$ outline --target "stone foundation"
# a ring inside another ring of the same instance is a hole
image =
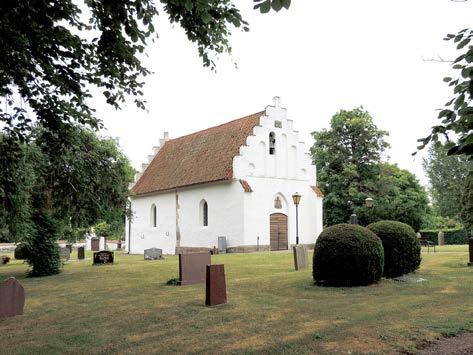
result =
[[[227,247],[227,253],[248,253],[257,252],[270,251],[270,245],[244,245],[246,246],[241,246]],[[176,254],[181,254],[201,252],[212,251],[214,248],[200,247],[186,247],[185,246],[176,248]],[[304,244],[309,252],[314,249],[315,244]],[[292,248],[296,244],[291,244],[288,250],[292,250]]]

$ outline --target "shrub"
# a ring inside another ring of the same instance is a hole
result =
[[[466,230],[462,228],[455,228],[453,229],[442,229],[424,230],[420,230],[421,235],[430,241],[435,242],[433,243],[438,244],[438,233],[443,230],[444,234],[444,238],[445,244],[453,245],[468,244],[468,234]]]
[[[366,227],[374,232],[382,241],[384,249],[384,276],[390,278],[395,277],[415,271],[419,267],[421,260],[421,249],[414,230],[408,225],[401,222],[384,220],[373,223]]]
[[[383,273],[384,254],[381,241],[374,233],[367,229],[358,225],[343,224],[339,224],[324,229],[317,239],[314,252],[313,263],[313,276],[314,280],[317,284],[329,286],[351,286],[366,285],[378,281],[381,277]]]
[[[20,243],[21,244],[17,244],[15,249],[14,252],[14,258],[18,260],[26,260],[28,257],[28,248],[26,244]]]

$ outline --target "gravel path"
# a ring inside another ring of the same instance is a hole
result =
[[[469,355],[473,354],[473,333],[466,333],[455,337],[445,338],[420,351],[418,354],[421,355],[438,355],[442,354],[449,355]]]

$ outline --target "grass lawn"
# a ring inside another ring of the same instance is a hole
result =
[[[0,320],[0,349],[3,354],[28,353],[110,353],[187,352],[216,353],[225,352],[248,353],[264,352],[309,353],[369,352],[374,353],[412,352],[417,347],[441,336],[473,331],[473,267],[467,267],[467,247],[455,247],[455,252],[422,253],[423,261],[417,276],[427,279],[426,282],[411,284],[387,280],[369,287],[347,288],[325,288],[312,286],[311,269],[295,272],[291,253],[262,253],[218,255],[212,257],[212,263],[225,263],[229,304],[215,308],[204,307],[205,285],[180,286],[166,286],[165,281],[178,276],[178,258],[172,255],[164,261],[144,261],[142,256],[116,256],[116,265],[92,267],[91,260],[69,262],[61,275],[41,278],[25,278],[26,266],[18,261],[0,268],[0,280],[12,275],[20,279],[26,290],[27,298],[24,315]]]

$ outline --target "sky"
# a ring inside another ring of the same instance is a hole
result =
[[[144,62],[154,73],[146,78],[145,97],[148,103],[146,112],[135,108],[132,101],[119,112],[109,107],[99,95],[94,100],[98,117],[103,119],[106,129],[102,134],[118,138],[122,148],[136,169],[144,162],[166,130],[174,138],[260,111],[270,104],[274,96],[279,96],[308,150],[313,143],[311,132],[329,127],[331,116],[341,109],[351,109],[361,105],[369,111],[378,127],[389,132],[387,139],[391,146],[385,158],[416,174],[424,185],[428,183],[422,169],[422,152],[415,157],[411,155],[416,149],[418,139],[427,135],[431,126],[436,123],[437,111],[452,95],[442,78],[450,74],[448,64],[427,60],[434,58],[454,59],[456,54],[452,43],[442,40],[447,33],[455,33],[471,24],[473,2],[459,2],[447,0],[293,0],[290,9],[263,15],[252,8],[252,0],[234,1],[250,25],[250,32],[234,29],[230,39],[233,50],[232,55],[220,55],[215,72],[203,67],[195,45],[188,41],[183,30],[177,25],[171,26],[162,10],[156,24],[159,39],[149,44]]]

